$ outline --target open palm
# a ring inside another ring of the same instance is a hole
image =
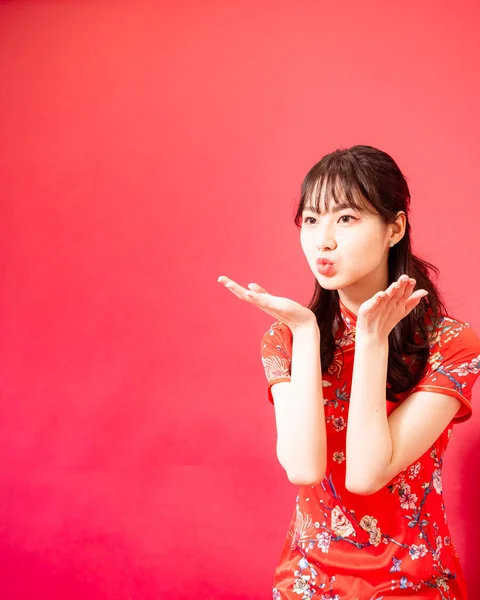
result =
[[[228,277],[220,276],[217,281],[224,284],[227,289],[228,289],[239,298],[253,304],[279,321],[283,322],[293,331],[297,328],[307,324],[316,323],[316,316],[311,310],[293,300],[283,297],[275,296],[269,293],[262,287],[254,283],[248,284],[248,290]]]
[[[373,335],[381,339],[387,339],[389,334],[401,319],[408,315],[428,293],[426,290],[422,289],[413,292],[416,283],[415,279],[411,279],[406,275],[402,275],[397,281],[392,283],[385,291],[380,291],[368,300],[361,304],[358,313],[356,327],[357,333],[364,333],[369,335]]]

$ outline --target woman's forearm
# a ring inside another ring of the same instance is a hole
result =
[[[346,438],[346,486],[351,492],[367,494],[376,488],[376,484],[381,478],[391,460],[392,452],[392,443],[386,408],[386,388],[389,346],[388,339],[383,340],[361,335],[357,330],[351,392]]]
[[[320,333],[316,322],[296,328],[293,332],[290,392],[290,402],[279,429],[277,453],[292,482],[305,485],[317,483],[324,478],[326,463],[326,434],[320,351]]]

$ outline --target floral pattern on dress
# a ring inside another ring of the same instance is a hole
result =
[[[385,600],[396,590],[409,591],[412,595],[421,594],[422,599],[461,600],[466,596],[465,582],[457,551],[450,535],[443,496],[442,470],[444,457],[455,424],[466,420],[471,414],[472,388],[480,372],[480,340],[469,324],[444,316],[435,327],[427,320],[431,336],[430,353],[426,371],[416,386],[395,403],[389,402],[388,411],[394,410],[409,394],[421,389],[452,395],[462,401],[462,408],[431,447],[377,492],[368,496],[354,494],[345,488],[346,460],[346,437],[355,341],[355,317],[342,306],[342,321],[334,327],[337,346],[335,366],[322,375],[327,438],[327,468],[324,480],[316,486],[299,486],[294,512],[275,573],[272,596],[274,600],[308,599],[337,600]],[[288,381],[291,367],[292,334],[286,325],[277,322],[263,337],[262,359],[270,388],[277,380]],[[347,575],[344,567],[351,564]],[[359,586],[352,589],[352,582]]]

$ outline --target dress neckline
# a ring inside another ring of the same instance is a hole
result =
[[[340,298],[339,299],[339,303],[341,316],[343,321],[347,324],[352,326],[356,326],[357,316],[344,305]]]
[[[334,327],[334,336],[337,344],[345,349],[347,347],[355,344],[357,316],[346,307],[339,298],[339,305],[340,319],[336,318],[336,323]]]

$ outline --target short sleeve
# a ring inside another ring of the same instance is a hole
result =
[[[461,401],[462,405],[454,418],[452,423],[458,423],[468,420],[472,414],[472,389],[480,373],[480,339],[470,325],[450,318],[445,317],[438,326],[436,336],[431,346],[426,372],[419,383],[412,389],[411,393],[422,390],[452,395]]]
[[[271,390],[272,385],[279,382],[290,381],[293,333],[285,323],[279,321],[272,324],[270,328],[263,336],[261,342],[261,358],[268,384],[267,391],[269,401],[273,404],[274,402]]]

